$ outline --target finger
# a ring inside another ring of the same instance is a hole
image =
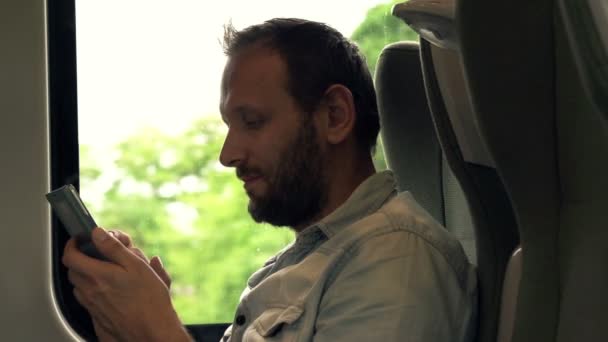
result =
[[[119,230],[112,229],[107,231],[120,241],[124,246],[129,248],[133,246],[132,241],[129,235]]]
[[[115,237],[104,230],[103,228],[97,227],[92,232],[92,240],[99,252],[111,261],[121,266],[126,267],[130,266],[135,260],[139,260],[139,257],[132,253]]]
[[[93,326],[99,342],[115,342],[119,341],[114,335],[111,330],[104,325],[101,320],[93,316],[92,315]]]
[[[165,269],[160,258],[161,257],[155,256],[150,260],[150,266],[161,279],[169,289],[171,285],[171,279],[169,275]]]
[[[68,273],[68,279],[72,285],[73,284],[76,287],[82,288],[89,287],[92,285],[91,279],[89,278],[85,275],[77,272],[69,268]]]
[[[78,241],[74,238],[69,239],[64,248],[64,252],[62,258],[62,262],[67,268],[72,268],[82,263],[84,259],[90,258],[81,251],[78,247]]]
[[[136,247],[130,247],[129,250],[139,257],[141,259],[146,262],[147,265],[149,262],[148,258],[142,250]]]
[[[86,297],[80,289],[75,287],[73,291],[74,296],[78,303],[81,305],[90,312],[90,303],[87,299]]]
[[[76,240],[72,237],[66,244],[64,248],[64,253],[62,258],[62,262],[66,267],[79,273],[88,276],[92,278],[96,275],[104,274],[115,271],[116,265],[90,257],[78,249]]]
[[[72,239],[69,239],[64,247],[64,249],[62,258],[62,262],[66,267],[70,267],[65,263],[70,260],[72,256],[72,254],[76,253],[76,254],[80,253],[76,246],[76,241],[74,238],[70,238]]]

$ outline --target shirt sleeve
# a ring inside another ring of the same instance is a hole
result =
[[[462,288],[456,275],[443,256],[426,241],[418,236],[404,232],[396,232],[371,239],[353,251],[342,268],[330,283],[321,301],[315,327],[314,342],[335,341],[467,341],[468,326],[471,322],[474,302],[467,290]]]

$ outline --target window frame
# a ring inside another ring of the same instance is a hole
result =
[[[76,63],[75,1],[47,0],[47,36],[49,75],[49,120],[50,172],[51,188],[55,189],[67,183],[72,183],[79,190],[79,163],[78,140]],[[59,308],[65,319],[78,334],[87,340],[96,340],[90,316],[83,307],[78,304],[73,294],[72,287],[67,278],[67,270],[63,265],[61,261],[63,250],[58,246],[64,246],[70,237],[56,216],[53,212],[51,221],[52,241],[52,261],[53,291]]]
[[[52,190],[70,182],[79,190],[80,186],[78,125],[76,27],[75,0],[48,0],[46,13],[47,19],[47,36],[49,76],[49,111],[50,177]],[[52,237],[52,261],[53,291],[59,309],[70,326],[87,341],[96,341],[93,325],[89,314],[76,300],[73,294],[73,288],[67,277],[67,269],[61,262],[64,246],[69,239],[69,235],[53,212],[51,225]],[[203,324],[185,325],[195,340],[216,341],[220,339],[229,323]]]

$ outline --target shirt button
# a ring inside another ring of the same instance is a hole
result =
[[[240,326],[241,326],[246,323],[246,318],[245,316],[241,314],[236,317],[236,324]]]

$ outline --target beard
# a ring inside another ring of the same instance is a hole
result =
[[[324,159],[317,141],[317,133],[311,119],[304,119],[297,137],[282,153],[277,164],[273,177],[268,179],[267,193],[261,196],[257,196],[252,193],[248,193],[250,199],[248,210],[252,218],[258,223],[265,222],[275,226],[286,226],[293,227],[305,224],[310,224],[320,212],[327,202],[327,186],[323,171]],[[249,173],[248,170],[237,170],[240,174]]]

